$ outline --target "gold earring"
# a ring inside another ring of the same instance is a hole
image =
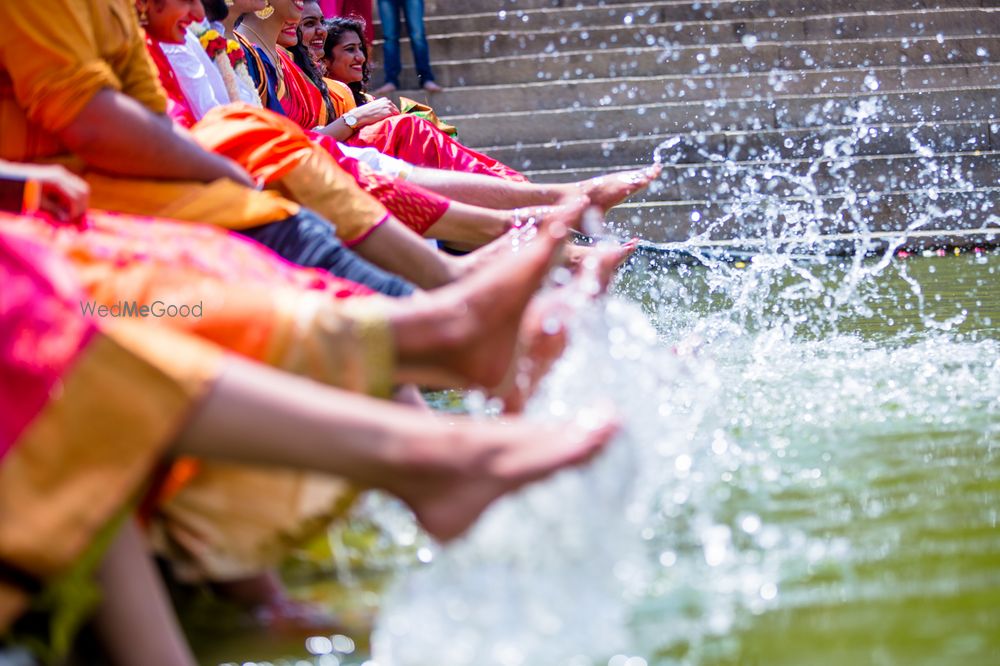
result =
[[[224,4],[228,7],[230,8],[234,6],[235,2],[235,0],[224,0]]]
[[[273,6],[271,5],[270,0],[266,0],[266,4],[265,8],[254,13],[260,20],[265,20],[271,17],[275,11]]]
[[[148,8],[145,4],[138,9],[138,16],[139,24],[144,27],[148,26],[149,20],[148,12]]]

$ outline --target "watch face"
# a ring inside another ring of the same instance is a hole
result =
[[[350,127],[353,128],[358,122],[356,117],[350,114],[344,116],[345,123]]]

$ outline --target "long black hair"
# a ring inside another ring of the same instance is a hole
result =
[[[295,63],[307,76],[320,91],[327,111],[328,122],[332,122],[336,118],[336,114],[334,106],[330,97],[328,87],[313,62],[307,46],[303,43],[301,30],[297,29],[298,40],[295,46],[288,49],[292,54]]]
[[[364,104],[368,101],[364,95],[367,90],[367,85],[370,79],[369,53],[368,46],[365,40],[365,21],[355,15],[328,19],[325,23],[328,33],[324,45],[324,57],[328,60],[332,58],[333,48],[338,45],[345,32],[352,31],[357,34],[360,40],[360,46],[365,59],[362,69],[362,80],[358,82],[352,82],[347,84],[351,90],[357,107]]]
[[[213,22],[223,21],[229,15],[229,9],[224,0],[202,0],[206,15],[209,20]]]

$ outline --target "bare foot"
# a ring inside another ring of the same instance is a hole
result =
[[[216,593],[223,598],[245,608],[250,613],[257,624],[270,631],[281,634],[310,636],[319,633],[345,633],[344,625],[320,606],[291,598],[276,572],[269,570],[252,577],[228,581],[216,581],[212,586]]]
[[[577,183],[573,186],[588,196],[594,205],[606,211],[622,202],[628,197],[647,186],[660,175],[662,168],[659,164],[642,169],[608,174]]]
[[[561,290],[553,290],[536,297],[527,308],[519,334],[519,343],[515,358],[504,381],[491,391],[491,395],[503,401],[504,412],[510,414],[522,412],[541,381],[564,351],[568,343],[568,335],[564,324],[571,315],[571,308]]]
[[[503,382],[490,393],[503,400],[505,413],[522,412],[526,403],[534,393],[538,385],[565,349],[568,339],[564,324],[570,317],[572,308],[561,290],[554,290],[538,296],[528,305],[519,335],[519,346],[511,370]],[[562,262],[577,274],[577,280],[594,280],[581,285],[593,297],[605,291],[620,265],[636,250],[638,240],[611,247],[567,245]]]
[[[615,422],[606,422],[588,430],[576,425],[541,425],[520,421],[510,423],[480,422],[462,419],[445,433],[431,433],[406,447],[405,474],[398,475],[386,489],[404,499],[429,534],[442,541],[453,539],[463,533],[494,500],[529,483],[543,478],[562,468],[585,463],[605,447],[619,429]]]
[[[551,216],[538,226],[531,242],[520,243],[516,249],[507,248],[504,256],[499,256],[460,280],[416,299],[400,302],[390,317],[396,340],[400,375],[417,383],[449,387],[475,385],[493,387],[503,380],[514,356],[518,332],[525,309],[542,282],[562,245],[568,229],[578,224],[585,206],[581,205],[574,208],[564,208],[559,216]]]
[[[434,81],[427,81],[422,84],[422,89],[429,93],[437,93],[441,92],[445,89]]]
[[[546,225],[550,219],[562,224],[569,224],[572,229],[579,229],[582,222],[582,216],[577,213],[578,209],[589,204],[589,198],[577,196],[575,197],[564,197],[557,205],[529,207],[503,212],[507,219],[508,228],[505,233],[483,246],[473,249],[454,243],[449,245],[458,249],[472,249],[469,253],[453,260],[455,278],[471,273],[496,260],[511,254],[512,249],[530,241],[535,236],[537,227]]]
[[[373,97],[382,97],[387,96],[391,94],[397,90],[397,85],[390,83],[386,83],[371,92]]]
[[[638,239],[632,239],[627,242],[608,247],[601,246],[573,245],[568,245],[564,252],[564,264],[574,272],[590,271],[597,281],[600,293],[604,292],[617,270],[634,252],[638,246]]]
[[[349,633],[348,628],[334,616],[318,605],[286,598],[257,606],[251,610],[254,620],[263,628],[276,634],[292,636],[313,636],[319,634]]]

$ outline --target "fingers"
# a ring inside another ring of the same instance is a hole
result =
[[[89,203],[89,187],[87,183],[73,174],[59,167],[46,174],[41,181],[42,191],[40,205],[41,209],[57,220],[63,222],[75,221],[81,219],[86,213]]]

